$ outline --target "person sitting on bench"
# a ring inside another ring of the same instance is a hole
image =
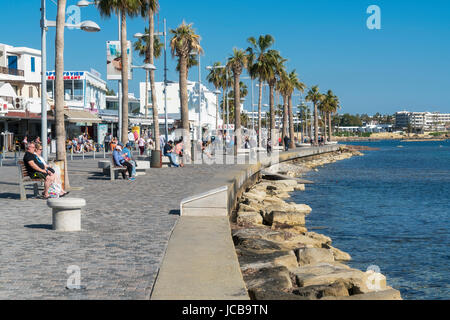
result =
[[[119,143],[116,147],[113,153],[114,164],[117,166],[126,166],[129,176],[128,180],[132,181],[136,180],[135,179],[132,175],[133,166],[127,161],[125,159],[122,155],[122,150],[123,144]],[[124,171],[121,171],[123,179],[127,179]]]
[[[172,165],[176,167],[179,167],[179,164],[176,163],[177,161],[175,152],[173,144],[173,141],[168,141],[170,142],[166,143],[163,149],[163,154],[169,158],[170,162],[170,166]]]
[[[29,142],[26,147],[26,152],[23,159],[24,165],[27,171],[28,175],[31,179],[44,179],[44,191],[43,195],[44,199],[48,199],[49,197],[48,191],[50,186],[55,180],[56,176],[54,174],[51,170],[46,169],[45,165],[38,161],[36,155],[34,154],[36,146],[34,142]]]

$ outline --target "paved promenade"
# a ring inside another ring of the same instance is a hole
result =
[[[52,219],[51,212],[44,200],[32,199],[32,189],[27,191],[29,201],[19,201],[17,178],[17,167],[5,164],[0,169],[0,214],[2,222],[0,226],[0,299],[149,299],[152,287],[172,230],[179,216],[179,203],[183,198],[205,190],[211,182],[203,183],[218,172],[225,172],[229,166],[221,165],[194,165],[180,169],[172,168],[150,169],[145,176],[139,176],[134,183],[120,179],[113,182],[103,176],[97,166],[98,160],[74,160],[69,162],[71,187],[84,187],[83,191],[71,191],[70,197],[86,198],[87,206],[83,209],[82,222],[83,233],[59,233],[51,230]],[[67,271],[69,266],[79,266],[82,290],[67,290],[66,286],[69,275]]]
[[[0,169],[0,276],[0,299],[149,299],[159,270],[162,276],[157,285],[158,289],[152,299],[248,299],[232,243],[227,217],[210,219],[179,216],[179,206],[182,199],[225,185],[239,186],[252,171],[254,166],[243,164],[188,165],[184,168],[148,169],[145,176],[140,176],[133,182],[120,179],[112,182],[96,167],[99,159],[69,160],[69,174],[71,187],[84,187],[79,191],[71,191],[70,197],[84,198],[88,205],[83,208],[82,223],[82,232],[70,233],[60,233],[52,230],[52,215],[44,200],[33,198],[31,188],[27,191],[28,201],[19,201],[17,169],[12,159],[5,161]],[[279,155],[280,161],[319,152],[329,152],[332,147],[304,148]],[[79,269],[82,290],[70,290],[66,288],[68,279],[76,274]],[[173,239],[165,256],[171,234]]]

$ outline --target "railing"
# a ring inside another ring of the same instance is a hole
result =
[[[23,70],[15,69],[4,67],[0,67],[0,73],[3,74],[7,74],[17,76],[24,76],[24,72]]]

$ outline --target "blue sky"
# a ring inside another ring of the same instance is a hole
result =
[[[201,44],[205,51],[202,61],[202,77],[204,83],[207,72],[204,67],[216,61],[224,63],[234,47],[246,49],[248,45],[247,37],[271,34],[276,40],[274,48],[289,60],[287,64],[288,71],[295,68],[300,78],[309,87],[317,84],[322,92],[332,89],[340,98],[342,105],[341,113],[393,113],[398,110],[450,112],[450,40],[450,0],[431,0],[427,1],[401,0],[372,1],[358,0],[273,1],[263,0],[195,1],[174,1],[160,0],[159,26],[162,32],[162,19],[167,18],[168,29],[177,27],[183,20],[194,24],[194,28],[202,38]],[[117,17],[101,18],[94,6],[81,9],[82,20],[95,20],[103,30],[98,33],[88,33],[77,30],[65,30],[65,70],[84,70],[97,69],[106,80],[106,41],[118,39]],[[0,20],[2,28],[0,42],[18,46],[40,49],[40,0],[11,1],[1,0]],[[371,5],[378,5],[381,9],[381,30],[369,30],[365,24],[369,15],[365,10]],[[134,41],[132,34],[143,31],[148,22],[142,18],[128,19],[128,39]],[[54,27],[48,34],[48,69],[54,69]],[[130,83],[130,91],[139,96],[138,83],[145,80],[145,73],[141,70],[135,70],[133,79]],[[176,62],[168,52],[169,79],[179,81],[175,69]],[[47,0],[47,19],[56,19],[56,6],[51,0]],[[163,58],[156,62],[157,69],[157,82],[163,79]],[[192,69],[189,74],[190,80],[198,80],[197,69]],[[134,65],[143,63],[138,55],[134,53]],[[107,85],[117,91],[117,82],[110,81]],[[250,109],[250,93],[245,103],[245,109]],[[76,4],[77,0],[67,0],[67,6]],[[300,97],[295,97],[295,103],[299,102]]]

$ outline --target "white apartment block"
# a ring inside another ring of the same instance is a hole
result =
[[[430,112],[418,112],[400,111],[395,114],[395,127],[405,129],[410,125],[413,130],[430,131],[444,131],[450,123],[450,113]]]
[[[211,130],[216,130],[216,118],[217,102],[216,95],[205,86],[201,84],[201,91],[202,95],[201,104],[201,119],[202,127]],[[168,123],[171,127],[181,119],[180,112],[181,107],[179,95],[179,83],[167,83],[167,113]],[[199,108],[198,83],[194,82],[188,81],[188,99],[189,119],[194,128],[198,126],[199,120]],[[164,83],[162,82],[155,82],[155,91],[158,108],[159,121],[160,125],[164,124],[165,114]],[[145,115],[145,82],[140,82],[140,99],[141,113]],[[150,83],[148,83],[148,103],[149,107],[148,114],[150,118],[152,116],[151,95]],[[218,125],[222,125],[222,120],[219,111]]]
[[[40,112],[40,104],[41,62],[41,51],[35,49],[24,47],[15,47],[5,44],[0,43],[0,83],[3,89],[0,93],[0,99],[7,104],[9,110],[22,110],[26,109],[32,112],[36,109]],[[10,90],[12,88],[14,95]]]

